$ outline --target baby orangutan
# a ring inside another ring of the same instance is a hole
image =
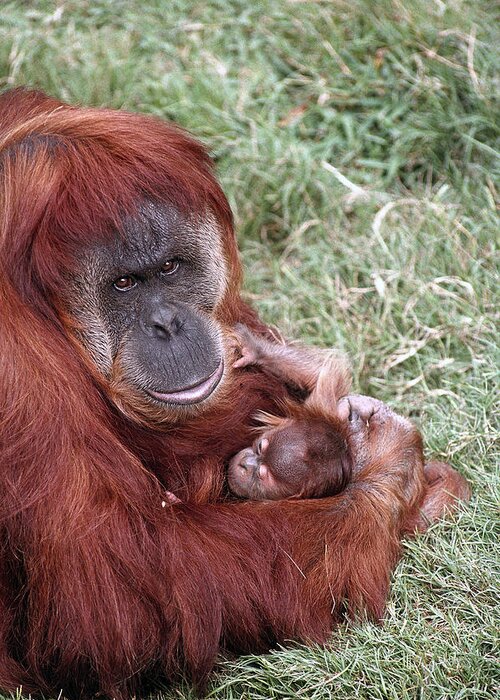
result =
[[[255,500],[293,498],[311,498],[332,495],[342,490],[351,478],[353,462],[348,442],[349,425],[345,416],[338,414],[338,399],[348,393],[351,385],[351,370],[343,357],[331,351],[307,347],[272,343],[251,333],[246,327],[239,324],[236,331],[241,357],[234,363],[234,367],[258,366],[283,380],[292,387],[310,393],[304,402],[288,400],[284,408],[286,419],[261,412],[258,417],[263,426],[252,446],[241,451],[230,460],[228,475],[229,487],[235,495]]]
[[[234,364],[235,368],[257,366],[285,381],[292,389],[305,391],[308,395],[303,402],[289,399],[284,407],[284,418],[260,412],[258,417],[262,425],[252,446],[242,450],[230,460],[228,472],[228,485],[233,494],[253,500],[326,497],[341,492],[350,482],[372,484],[386,482],[397,498],[406,503],[403,531],[425,530],[429,522],[439,517],[459,499],[467,499],[470,493],[467,483],[451,466],[440,462],[431,462],[424,466],[421,436],[411,422],[393,412],[388,406],[373,398],[359,395],[347,395],[351,385],[351,374],[346,359],[332,351],[295,345],[275,344],[253,334],[244,326],[238,325],[235,330],[241,356]]]

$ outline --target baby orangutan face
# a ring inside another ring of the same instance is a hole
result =
[[[265,429],[258,436],[251,447],[242,450],[231,459],[228,472],[228,482],[232,493],[238,496],[254,500],[277,500],[287,498],[312,498],[330,495],[341,491],[350,479],[352,467],[350,455],[343,432],[325,421],[320,420],[276,419],[278,426]]]

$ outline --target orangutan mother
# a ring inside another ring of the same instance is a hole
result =
[[[256,409],[274,410],[284,388],[257,369],[236,373],[230,367],[229,329],[238,321],[265,335],[267,329],[239,296],[240,270],[229,208],[201,146],[177,128],[148,117],[116,111],[74,108],[32,90],[13,90],[0,96],[0,688],[75,695],[99,693],[123,698],[156,681],[185,675],[202,684],[221,648],[239,652],[260,651],[284,639],[323,640],[347,603],[352,614],[363,609],[376,619],[382,615],[390,572],[397,558],[403,519],[422,501],[422,485],[389,497],[385,485],[358,485],[333,498],[298,502],[239,503],[223,501],[223,464],[249,441],[251,418]],[[412,460],[403,434],[386,444],[392,458]],[[167,492],[173,491],[183,501],[174,505]]]

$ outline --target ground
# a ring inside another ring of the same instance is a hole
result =
[[[174,120],[202,139],[215,157],[218,174],[233,206],[246,273],[245,293],[266,320],[279,326],[285,334],[311,343],[344,348],[352,358],[356,390],[381,398],[416,421],[423,431],[428,455],[450,462],[472,482],[472,502],[450,522],[437,523],[426,535],[405,544],[404,556],[395,573],[385,624],[340,628],[326,648],[293,646],[265,656],[222,661],[207,693],[212,698],[339,700],[354,698],[387,699],[493,698],[498,693],[495,648],[499,640],[497,539],[499,490],[498,447],[498,275],[495,244],[498,233],[497,189],[498,102],[499,35],[490,0],[203,0],[81,0],[24,2],[17,0],[0,6],[0,88],[23,84],[35,85],[65,100],[142,111]],[[177,686],[160,696],[166,699],[195,697],[189,687]]]

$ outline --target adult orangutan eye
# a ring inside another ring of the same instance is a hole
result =
[[[137,285],[137,280],[132,276],[128,275],[124,275],[113,282],[114,288],[122,292],[128,291],[133,288]]]
[[[180,265],[179,261],[176,259],[171,259],[173,260],[168,260],[161,266],[160,270],[162,275],[170,275],[176,272]]]

